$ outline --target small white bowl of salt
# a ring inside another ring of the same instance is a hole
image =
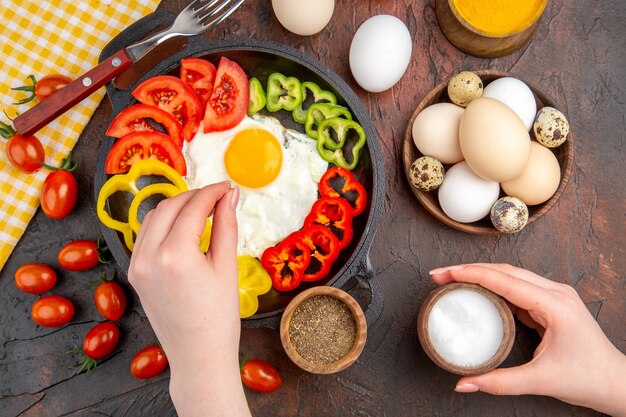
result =
[[[419,340],[426,354],[439,366],[458,375],[477,375],[498,367],[510,353],[515,336],[515,326],[512,313],[505,301],[498,295],[476,284],[462,283],[451,283],[439,287],[431,292],[423,304],[419,314],[417,326]]]

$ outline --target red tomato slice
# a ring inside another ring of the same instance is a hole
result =
[[[146,119],[151,119],[160,124],[166,129],[170,138],[181,148],[183,144],[182,124],[171,114],[154,106],[143,104],[136,104],[125,109],[116,116],[106,133],[107,136],[120,138],[132,132],[141,131],[155,131],[156,129],[148,123]]]
[[[185,58],[181,60],[181,68],[180,77],[186,84],[190,85],[200,100],[203,108],[204,109],[212,93],[216,72],[215,66],[207,60],[195,58]]]
[[[186,174],[186,165],[183,154],[178,146],[165,134],[155,131],[140,131],[129,133],[117,141],[111,148],[107,156],[105,163],[105,172],[108,174],[116,174],[128,172],[133,163],[139,160],[148,159],[156,159],[167,164],[173,168],[184,177]]]
[[[222,56],[218,65],[216,77],[212,93],[205,110],[204,121],[204,132],[221,131],[227,130],[235,126],[243,120],[247,111],[249,100],[249,87],[248,80],[244,71],[238,64]]]
[[[203,114],[203,108],[199,98],[196,95],[193,89],[189,85],[178,78],[173,76],[162,75],[153,77],[141,83],[132,93],[135,98],[142,103],[149,105],[155,106],[175,116],[178,121],[183,125],[183,136],[186,141],[190,141],[194,136],[199,127],[199,123]]]

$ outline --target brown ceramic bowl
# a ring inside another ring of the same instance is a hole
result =
[[[289,303],[284,312],[280,324],[280,335],[281,341],[286,353],[293,362],[301,368],[306,371],[317,374],[329,374],[339,372],[345,369],[354,363],[362,352],[366,341],[367,333],[367,325],[364,314],[361,308],[354,298],[344,291],[334,287],[326,286],[317,286],[304,291],[298,295]],[[324,295],[334,297],[345,304],[352,313],[356,324],[356,335],[354,343],[352,347],[344,357],[330,364],[323,364],[315,363],[303,358],[296,350],[290,339],[289,330],[294,311],[303,301],[312,297]]]
[[[431,105],[442,102],[450,102],[447,93],[447,81],[439,84],[420,102],[409,121],[405,133],[403,145],[403,162],[406,178],[413,193],[426,210],[443,223],[458,230],[469,233],[486,235],[491,234],[502,234],[492,225],[488,216],[480,221],[469,223],[461,223],[450,218],[444,213],[439,204],[437,190],[426,192],[421,190],[413,185],[410,180],[410,167],[414,160],[423,156],[414,144],[412,136],[412,127],[416,117],[422,110]],[[574,147],[572,134],[570,131],[564,144],[551,150],[559,162],[561,170],[561,178],[560,183],[554,195],[547,201],[541,204],[529,207],[529,217],[526,227],[531,224],[547,212],[559,198],[567,184],[573,168]],[[485,86],[496,79],[508,76],[518,78],[528,85],[534,94],[538,110],[545,106],[549,106],[559,109],[559,105],[531,83],[515,74],[494,70],[473,71],[479,75]],[[446,165],[443,167],[447,170],[451,165]],[[531,139],[534,139],[531,131]],[[501,196],[506,195],[501,192]]]
[[[511,351],[515,336],[515,325],[512,313],[505,301],[498,295],[476,284],[464,283],[450,283],[439,287],[432,291],[424,302],[420,310],[418,318],[417,327],[418,336],[421,346],[432,361],[442,368],[450,372],[460,375],[476,375],[484,373],[497,367],[504,361]],[[488,361],[476,366],[468,367],[459,366],[448,362],[442,358],[433,346],[428,331],[428,322],[431,311],[435,303],[444,295],[448,293],[460,289],[467,289],[478,292],[485,296],[495,304],[501,316],[503,323],[504,335],[498,351]]]
[[[502,35],[494,35],[475,27],[461,16],[452,0],[435,0],[435,8],[439,24],[446,38],[457,48],[469,54],[480,57],[491,58],[503,56],[514,52],[528,43],[539,25],[547,0],[542,1],[534,16],[527,22],[526,26],[518,30]]]

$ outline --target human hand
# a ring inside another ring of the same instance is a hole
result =
[[[572,404],[585,406],[616,416],[626,416],[626,357],[611,344],[572,287],[551,281],[529,271],[508,265],[484,264],[473,264],[440,268],[429,272],[437,284],[445,284],[453,281],[475,283],[493,291],[508,300],[512,305],[512,311],[522,323],[537,330],[542,339],[531,361],[521,366],[497,369],[478,376],[465,376],[458,381],[455,391],[464,393],[480,391],[497,395],[539,394],[551,396]]]
[[[235,211],[239,195],[238,188],[231,189],[229,183],[221,183],[183,193],[163,201],[155,209],[146,215],[137,238],[128,274],[129,281],[138,294],[145,312],[169,360],[171,371],[170,393],[180,416],[232,415],[240,416],[249,414],[239,375],[238,351],[240,332],[237,263],[237,225]],[[206,255],[199,250],[199,242],[206,220],[213,213],[213,220],[211,243]]]

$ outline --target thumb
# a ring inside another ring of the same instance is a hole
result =
[[[211,240],[207,253],[207,257],[213,260],[218,268],[228,271],[232,269],[232,265],[236,265],[237,249],[237,221],[235,208],[237,204],[239,196],[239,187],[234,187],[224,195],[216,205],[213,217]]]
[[[455,387],[455,391],[463,393],[469,393],[479,391],[495,395],[512,395],[531,394],[536,390],[539,385],[532,365],[525,364],[517,367],[496,369],[481,375],[473,376],[467,376],[460,379]]]

